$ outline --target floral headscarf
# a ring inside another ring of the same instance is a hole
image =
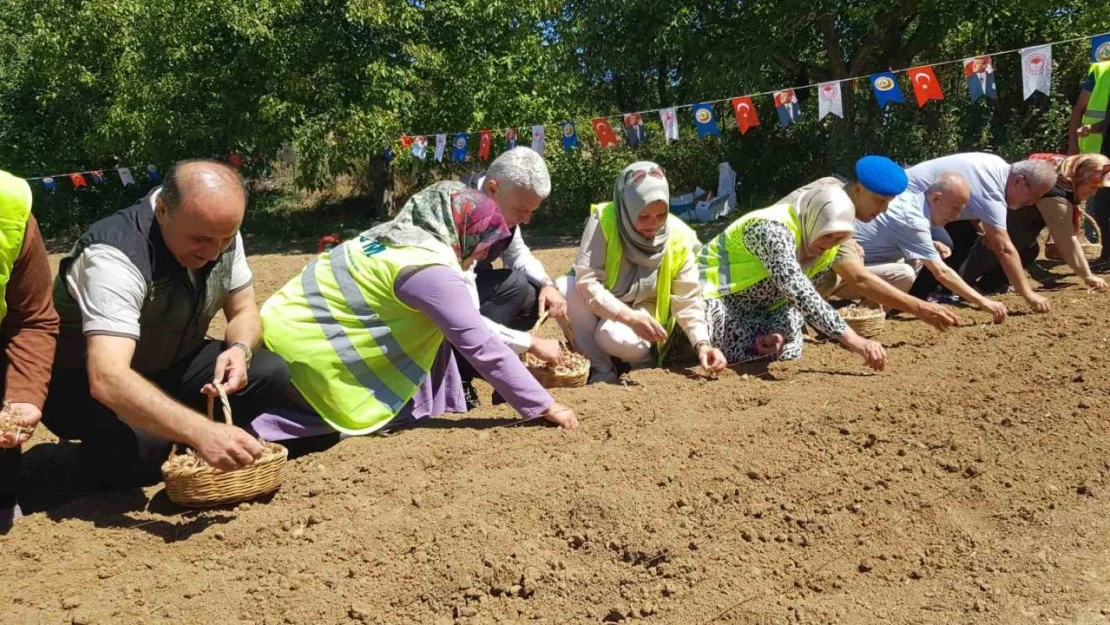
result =
[[[476,252],[486,249],[510,235],[510,231],[495,202],[480,192],[456,181],[442,181],[424,189],[411,197],[396,217],[367,231],[364,236],[395,245],[421,246],[436,242],[451,247],[460,262]]]

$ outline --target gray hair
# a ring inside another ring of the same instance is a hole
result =
[[[1043,188],[1046,192],[1056,184],[1058,174],[1056,168],[1047,161],[1041,160],[1026,160],[1013,163],[1010,176],[1022,175],[1028,183],[1031,189],[1038,188]]]
[[[491,164],[486,174],[487,179],[496,179],[501,186],[507,184],[511,187],[525,189],[532,191],[542,200],[549,196],[551,189],[551,182],[548,169],[541,155],[528,147],[518,146],[498,156]]]
[[[967,180],[959,173],[952,171],[948,171],[940,174],[927,189],[927,193],[939,192],[946,195],[960,187],[967,188],[969,187]]]

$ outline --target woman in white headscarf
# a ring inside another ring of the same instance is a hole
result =
[[[729,363],[764,359],[781,360],[798,359],[802,354],[805,322],[863,357],[868,366],[879,371],[885,365],[885,352],[879,343],[862,338],[849,328],[839,315],[816,291],[812,283],[830,268],[840,244],[853,237],[855,210],[851,199],[837,186],[823,186],[805,192],[792,204],[780,204],[744,215],[706,246],[698,257],[713,343],[721,347]]]
[[[723,355],[710,341],[699,284],[695,257],[701,246],[694,232],[669,212],[669,186],[661,166],[643,160],[627,167],[616,180],[613,201],[592,206],[571,275],[557,281],[568,302],[568,314],[578,348],[591,362],[590,382],[615,382],[618,378],[613,358],[634,366],[661,363],[675,326],[680,326],[697,353],[702,368],[715,373],[727,365]]]

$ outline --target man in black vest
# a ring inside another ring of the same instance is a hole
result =
[[[290,378],[285,362],[267,350],[254,351],[261,338],[260,316],[239,231],[248,199],[243,181],[234,170],[214,161],[179,162],[167,174],[164,184],[138,203],[93,224],[61,263],[54,285],[54,300],[62,323],[53,374],[42,422],[60,438],[81,440],[82,471],[98,486],[128,485],[153,479],[172,441],[188,445],[213,467],[231,471],[252,464],[264,451],[257,438],[243,429],[254,417],[279,403]],[[221,382],[230,397],[236,426],[210,421],[201,413],[208,397],[217,393],[213,382]],[[222,309],[227,319],[224,341],[205,338],[212,318]]]

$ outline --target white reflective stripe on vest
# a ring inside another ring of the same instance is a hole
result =
[[[395,415],[403,408],[405,401],[390,389],[368,366],[347,335],[345,329],[335,320],[321,292],[315,273],[318,260],[313,260],[302,273],[302,286],[304,294],[315,321],[321,328],[329,343],[335,351],[340,361],[364,388],[372,392],[373,397],[388,406]],[[335,257],[333,253],[328,256]]]

